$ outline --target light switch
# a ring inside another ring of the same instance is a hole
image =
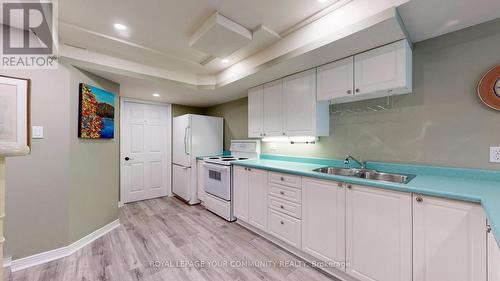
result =
[[[43,130],[43,126],[32,126],[32,138],[35,139],[43,139],[44,137]]]

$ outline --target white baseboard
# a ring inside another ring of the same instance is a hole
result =
[[[112,222],[95,231],[75,242],[65,247],[63,247],[23,258],[11,261],[10,264],[11,271],[13,272],[27,268],[33,266],[41,264],[65,257],[70,255],[104,235],[114,229],[120,226],[119,219]],[[4,258],[4,267],[7,267],[6,262]]]

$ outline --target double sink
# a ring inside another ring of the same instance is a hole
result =
[[[398,183],[402,184],[406,184],[412,180],[416,175],[390,173],[380,172],[375,170],[363,169],[349,168],[327,167],[323,167],[313,170],[313,171],[321,173],[343,176],[348,176],[366,179],[380,181]]]

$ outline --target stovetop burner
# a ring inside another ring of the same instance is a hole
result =
[[[209,157],[209,159],[219,159],[219,157]]]
[[[245,160],[249,159],[245,157],[242,157],[238,158],[238,160]]]
[[[238,159],[235,158],[228,158],[224,159],[220,159],[223,161],[233,161]]]

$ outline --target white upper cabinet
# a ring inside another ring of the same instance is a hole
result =
[[[263,85],[248,89],[248,137],[252,137],[257,138],[262,137],[263,131]]]
[[[309,178],[303,178],[302,201],[302,250],[323,261],[332,263],[336,265],[341,269],[345,258],[345,189],[343,184],[330,181],[326,181]]]
[[[284,130],[283,135],[290,136],[323,136],[328,135],[329,123],[328,103],[318,103],[316,100],[316,69],[301,72],[283,79],[283,114]]]
[[[500,250],[494,236],[491,230],[488,234],[488,281],[500,281]]]
[[[365,281],[412,281],[412,195],[408,193],[383,190],[377,188],[347,185],[346,198],[346,272],[358,280]],[[453,280],[446,279],[432,279],[434,280]]]
[[[354,56],[354,75],[355,83],[354,96],[365,95],[371,95],[371,97],[378,97],[393,94],[400,94],[412,92],[412,52],[407,40],[402,40],[397,42],[378,48],[359,54]]]
[[[344,59],[330,63],[326,65],[317,68],[317,97],[318,101],[326,101],[339,98],[349,97],[353,95],[354,83],[354,66],[353,57],[349,57]]]
[[[283,130],[282,107],[282,80],[277,80],[263,85],[263,136],[278,136],[282,135]],[[249,108],[249,112],[254,110]]]
[[[486,219],[480,205],[476,204],[432,197],[415,195],[413,200],[414,240],[414,281],[429,281],[442,280],[465,281],[486,281],[486,255]]]

